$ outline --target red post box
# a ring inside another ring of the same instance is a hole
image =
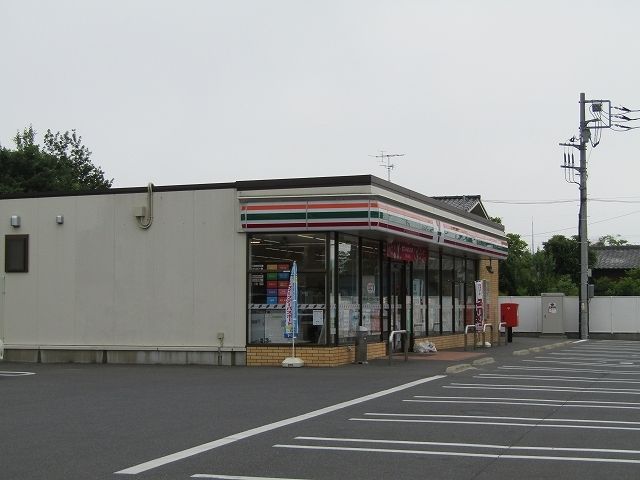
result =
[[[507,327],[518,327],[518,303],[502,303],[501,306],[501,322],[505,322]]]

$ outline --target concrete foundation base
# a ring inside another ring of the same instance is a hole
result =
[[[196,351],[174,350],[107,350],[95,349],[91,350],[71,349],[6,348],[3,361],[23,363],[77,363],[141,364],[186,365],[190,364],[221,366],[246,366],[246,351]]]

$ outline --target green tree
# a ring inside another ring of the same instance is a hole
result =
[[[636,296],[640,295],[640,268],[636,268],[628,271],[623,277],[614,284],[612,288],[612,295],[627,296]]]
[[[0,147],[0,194],[56,191],[56,192],[102,190],[110,188],[114,180],[105,179],[104,171],[92,163],[90,158],[91,152],[82,143],[82,137],[76,134],[75,130],[63,133],[52,133],[49,129],[44,137],[44,146],[40,146],[35,142],[36,133],[31,125],[15,135],[14,139],[16,150]]]
[[[531,281],[531,255],[528,249],[527,243],[517,234],[507,233],[508,257],[501,263],[499,281],[499,289],[502,294],[507,295],[527,295]]]
[[[602,247],[605,246],[620,246],[628,244],[628,240],[622,239],[620,235],[604,235],[599,238],[597,242],[593,243],[592,246]]]

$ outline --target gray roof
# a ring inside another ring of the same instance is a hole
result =
[[[625,269],[640,268],[640,245],[625,245],[621,246],[615,246],[593,247],[592,248],[596,255],[596,262],[592,269]]]
[[[480,216],[484,218],[489,218],[487,213],[482,204],[480,195],[464,195],[462,196],[436,196],[432,198],[443,202],[451,206]]]

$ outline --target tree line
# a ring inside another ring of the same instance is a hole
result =
[[[500,269],[499,287],[501,295],[526,296],[537,296],[544,292],[558,292],[574,296],[579,295],[580,277],[580,245],[578,236],[566,237],[562,235],[555,235],[543,243],[543,248],[532,254],[528,245],[518,234],[507,233],[508,258],[501,262]],[[640,268],[628,270],[622,278],[612,278],[604,277],[590,280],[594,285],[595,295],[611,296],[626,295],[640,296]],[[627,241],[611,235],[605,235],[589,246],[589,267],[594,266],[597,255],[591,247],[614,246],[625,245]]]
[[[111,187],[114,179],[107,179],[103,170],[91,162],[91,152],[82,142],[82,138],[74,130],[62,133],[49,130],[44,134],[42,146],[36,143],[36,133],[31,125],[16,134],[14,138],[15,148],[0,147],[0,194],[43,192],[63,192],[105,190]]]

